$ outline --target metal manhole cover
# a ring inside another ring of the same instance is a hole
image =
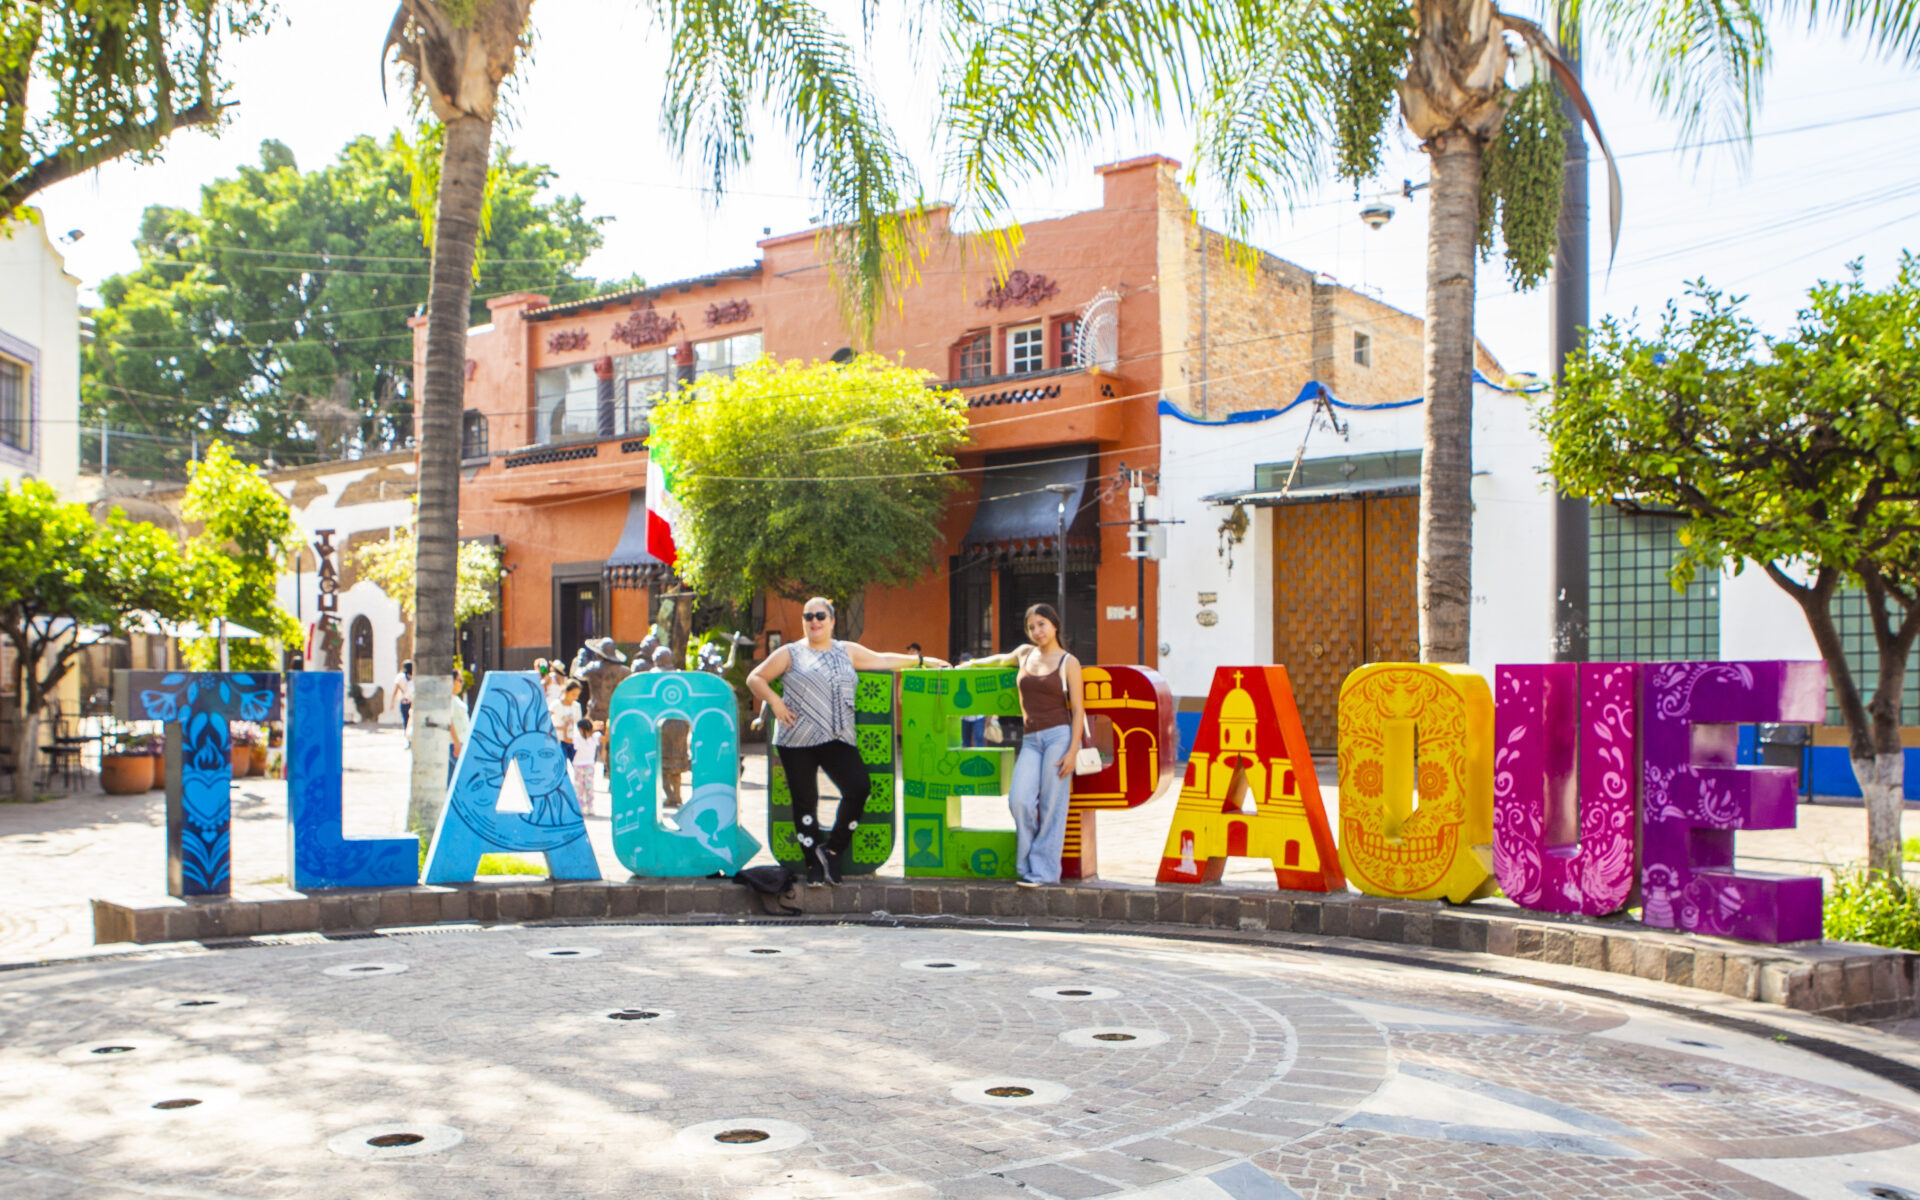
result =
[[[1083,984],[1071,984],[1034,988],[1028,994],[1036,998],[1072,1002],[1107,1000],[1119,998],[1121,994],[1117,989]]]
[[[702,1156],[767,1154],[792,1149],[807,1141],[810,1135],[805,1128],[789,1121],[758,1117],[736,1117],[704,1122],[681,1130],[674,1138],[675,1147],[685,1153]]]
[[[953,974],[981,970],[981,964],[977,961],[953,958],[940,958],[938,959],[919,959],[903,961],[900,965],[905,970],[939,974]]]
[[[372,962],[343,964],[323,969],[323,974],[333,977],[355,979],[381,977],[405,973],[409,968],[408,964],[395,962]]]
[[[526,952],[528,957],[538,959],[551,959],[564,960],[590,958],[599,956],[603,953],[599,948],[585,947],[565,946],[539,949]]]
[[[172,1045],[174,1039],[147,1035],[106,1036],[64,1048],[58,1054],[59,1059],[72,1063],[115,1064],[137,1059],[144,1060]]]
[[[798,956],[804,953],[803,949],[795,947],[755,946],[737,946],[727,948],[726,953],[731,956],[745,958],[769,958]]]
[[[248,1003],[244,996],[214,995],[194,995],[194,996],[170,998],[157,1002],[153,1007],[165,1011],[182,1011],[194,1013],[228,1010],[243,1007]]]
[[[1163,1031],[1153,1029],[1112,1025],[1105,1025],[1068,1030],[1058,1035],[1060,1041],[1069,1045],[1095,1048],[1133,1050],[1162,1045],[1168,1041],[1170,1035]]]
[[[970,1104],[1007,1107],[1025,1107],[1055,1103],[1071,1096],[1071,1089],[1059,1082],[1025,1078],[992,1077],[959,1082],[951,1085],[949,1092],[953,1098]]]
[[[407,1157],[443,1152],[459,1144],[465,1137],[458,1129],[445,1125],[395,1122],[361,1126],[334,1136],[327,1143],[329,1150],[346,1157],[367,1160]]]
[[[636,1022],[655,1023],[673,1018],[675,1014],[673,1010],[661,1008],[625,1008],[607,1011],[603,1015],[607,1020],[619,1022]]]

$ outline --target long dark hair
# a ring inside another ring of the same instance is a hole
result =
[[[1022,632],[1033,616],[1038,615],[1049,621],[1055,629],[1057,643],[1065,650],[1064,628],[1058,613],[1052,605],[1045,603],[1035,603],[1028,608],[1022,618]]]

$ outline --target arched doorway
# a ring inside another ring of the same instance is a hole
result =
[[[375,680],[373,627],[368,617],[359,614],[350,622],[348,643],[349,653],[348,678],[351,686],[357,691],[361,691],[361,685],[373,684]]]

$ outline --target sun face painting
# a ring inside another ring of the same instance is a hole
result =
[[[600,878],[575,794],[565,753],[554,734],[544,695],[533,673],[493,672],[486,676],[471,724],[471,738],[462,752],[422,881],[433,885],[470,880],[482,853],[493,851],[540,852],[546,854],[553,879]],[[526,811],[503,810],[500,805],[503,794],[514,800],[524,790]]]

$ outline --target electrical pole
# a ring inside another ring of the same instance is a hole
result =
[[[1570,98],[1562,94],[1561,105],[1567,119],[1563,191],[1553,272],[1549,359],[1556,384],[1563,377],[1569,358],[1580,349],[1589,320],[1589,241],[1588,152],[1580,117]],[[1553,646],[1556,661],[1584,662],[1589,656],[1589,576],[1588,563],[1591,504],[1586,500],[1557,492],[1554,507],[1555,543],[1555,612]],[[1556,39],[1571,72],[1577,79],[1581,70],[1577,29],[1564,4],[1558,6]]]
[[[1051,484],[1045,489],[1057,495],[1057,600],[1055,608],[1060,617],[1061,627],[1056,633],[1064,632],[1066,618],[1066,595],[1067,553],[1065,537],[1067,526],[1067,505],[1069,497],[1079,489],[1070,484]]]
[[[1105,522],[1101,524],[1123,524],[1128,527],[1129,547],[1126,556],[1136,561],[1136,658],[1139,666],[1146,666],[1147,616],[1145,601],[1145,565],[1148,560],[1162,558],[1165,544],[1156,547],[1153,543],[1154,531],[1164,526],[1183,523],[1152,518],[1147,515],[1147,487],[1160,482],[1157,473],[1127,466],[1121,462],[1118,472],[1126,484],[1130,518],[1124,522]]]

